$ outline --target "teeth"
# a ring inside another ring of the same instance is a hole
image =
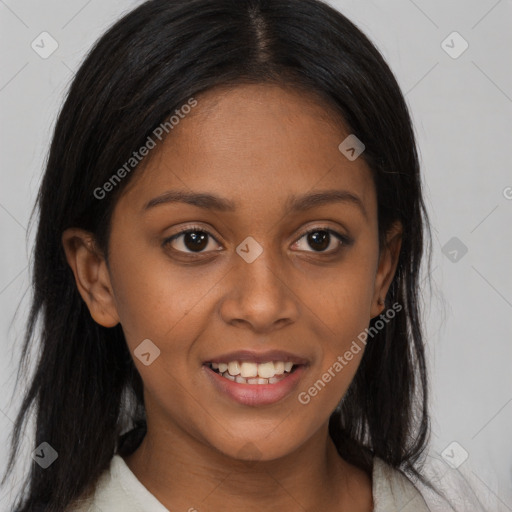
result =
[[[281,375],[284,373],[285,367],[285,366],[283,362],[274,362],[275,375]]]
[[[245,361],[241,363],[240,372],[241,376],[246,378],[249,377],[256,377],[258,374],[258,366],[256,363],[248,362]]]
[[[279,378],[275,377],[269,378],[271,379],[263,378],[259,377],[245,378],[239,375],[235,377],[229,374],[229,372],[225,372],[222,376],[232,381],[243,384],[257,385],[261,385],[272,384],[279,382],[283,377]]]
[[[228,364],[228,372],[233,376],[235,376],[240,375],[241,371],[240,366],[237,361],[233,361]]]
[[[274,363],[272,362],[266,362],[268,363],[263,363],[258,365],[258,375],[263,378],[269,378],[274,376],[275,374],[275,370]]]
[[[231,361],[227,363],[211,363],[211,368],[219,371],[217,372],[233,381],[241,383],[259,384],[276,383],[282,378],[275,379],[291,371],[293,367],[293,362],[271,361],[259,364],[247,361]]]

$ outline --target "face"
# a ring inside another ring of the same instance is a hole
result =
[[[69,241],[78,231],[66,233],[63,241],[80,290],[96,322],[109,327],[121,323],[126,340],[144,384],[148,423],[180,432],[231,457],[270,460],[293,452],[324,426],[354,377],[366,345],[356,340],[372,318],[384,311],[377,299],[384,298],[392,278],[399,249],[399,236],[389,237],[387,246],[379,248],[376,193],[371,173],[361,157],[350,162],[337,147],[349,134],[340,122],[330,118],[324,106],[298,92],[272,85],[247,85],[211,91],[197,97],[198,105],[153,152],[147,166],[134,177],[120,198],[113,213],[108,268],[102,259],[93,259],[86,245],[73,252]]]

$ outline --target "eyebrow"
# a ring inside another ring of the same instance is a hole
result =
[[[300,196],[292,195],[286,200],[285,210],[295,213],[308,210],[331,203],[343,202],[355,205],[367,219],[367,212],[363,202],[360,197],[346,190],[324,190],[305,194]],[[234,212],[236,209],[236,205],[233,201],[207,193],[196,193],[184,191],[168,191],[147,202],[143,208],[144,212],[158,205],[173,203],[183,203],[192,205],[203,209],[220,211],[221,212]]]
[[[158,205],[170,203],[183,203],[192,205],[200,208],[227,212],[236,211],[235,203],[229,200],[207,193],[195,193],[183,191],[168,191],[148,201],[143,208],[143,212]]]
[[[368,217],[367,211],[361,198],[355,194],[346,190],[324,190],[298,196],[293,195],[288,198],[286,208],[293,212],[306,211],[310,209],[332,203],[339,203],[339,202],[351,204],[357,207],[366,218]]]

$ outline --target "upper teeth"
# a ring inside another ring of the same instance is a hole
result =
[[[277,375],[281,375],[285,372],[290,372],[293,366],[292,362],[273,361],[262,363],[256,363],[245,361],[231,361],[228,363],[211,363],[212,368],[218,370],[221,374],[227,371],[230,375],[235,376],[240,375],[241,377],[248,378],[252,377],[271,378]]]

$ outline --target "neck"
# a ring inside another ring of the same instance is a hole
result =
[[[340,457],[328,433],[327,424],[297,450],[283,457],[270,461],[243,461],[234,459],[191,437],[188,433],[148,427],[148,432],[138,449],[125,459],[129,468],[148,490],[169,510],[207,510],[211,512],[230,510],[258,511],[317,510],[346,510],[366,512],[372,510],[371,479],[362,471],[349,464]]]

